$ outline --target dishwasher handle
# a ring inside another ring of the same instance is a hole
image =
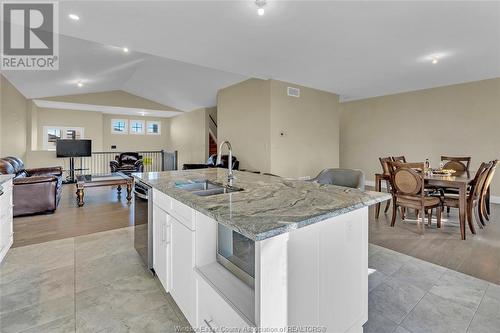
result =
[[[136,196],[142,199],[147,200],[148,200],[148,196],[142,193],[141,193],[134,189],[134,191],[133,191],[135,195]]]

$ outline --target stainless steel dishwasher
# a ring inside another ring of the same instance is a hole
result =
[[[147,268],[153,272],[153,237],[152,214],[152,190],[150,186],[136,179],[134,187],[134,247],[143,260]]]

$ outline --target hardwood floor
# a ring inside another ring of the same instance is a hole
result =
[[[379,220],[374,218],[374,206],[370,210],[369,242],[374,244],[430,262],[454,270],[495,283],[500,285],[500,205],[492,205],[491,222],[483,229],[476,228],[477,234],[473,236],[467,228],[467,237],[465,241],[460,240],[460,234],[457,209],[452,209],[450,216],[444,213],[443,218],[443,229],[437,229],[434,215],[432,228],[426,227],[424,235],[418,233],[415,217],[412,212],[404,222],[398,217],[395,227],[390,227],[391,210],[386,216],[381,209]]]
[[[18,217],[14,219],[14,242],[13,247],[16,247],[83,235],[120,228],[133,225],[133,204],[127,204],[126,195],[126,191],[122,189],[122,193],[118,197],[116,187],[101,187],[89,188],[85,190],[85,205],[79,209],[76,201],[75,184],[64,185],[61,201],[58,208],[54,214],[37,215],[22,217]]]

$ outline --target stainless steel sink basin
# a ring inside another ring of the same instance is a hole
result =
[[[176,187],[190,192],[204,190],[215,189],[220,187],[223,186],[209,181],[207,179],[206,181],[200,182],[193,182],[180,184],[176,185]]]
[[[223,194],[241,191],[244,189],[232,186],[228,186],[206,180],[204,181],[196,181],[187,183],[177,184],[176,187],[183,190],[187,191],[199,196],[209,196]]]

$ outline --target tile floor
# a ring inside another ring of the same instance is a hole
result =
[[[483,332],[487,333],[500,332],[500,286],[495,284],[381,247],[370,243],[369,252],[369,267],[375,270],[369,277],[369,320],[364,327],[364,332],[378,332],[382,333],[395,332],[399,333],[406,332],[421,333],[441,332],[445,333],[466,332]]]
[[[168,294],[164,293],[158,282],[145,271],[133,247],[133,240],[130,227],[99,233],[15,248],[11,250],[0,268],[0,333],[21,332],[175,332],[176,327],[187,327],[188,323]],[[365,332],[414,332],[500,332],[500,286],[374,245],[370,245],[369,258],[370,267],[375,270],[369,277],[369,320],[365,327]]]
[[[21,247],[11,249],[0,269],[0,333],[23,332],[153,332],[174,332],[176,326],[190,326],[172,299],[160,288],[159,283],[144,268],[133,246],[132,228],[124,228],[110,231]]]

